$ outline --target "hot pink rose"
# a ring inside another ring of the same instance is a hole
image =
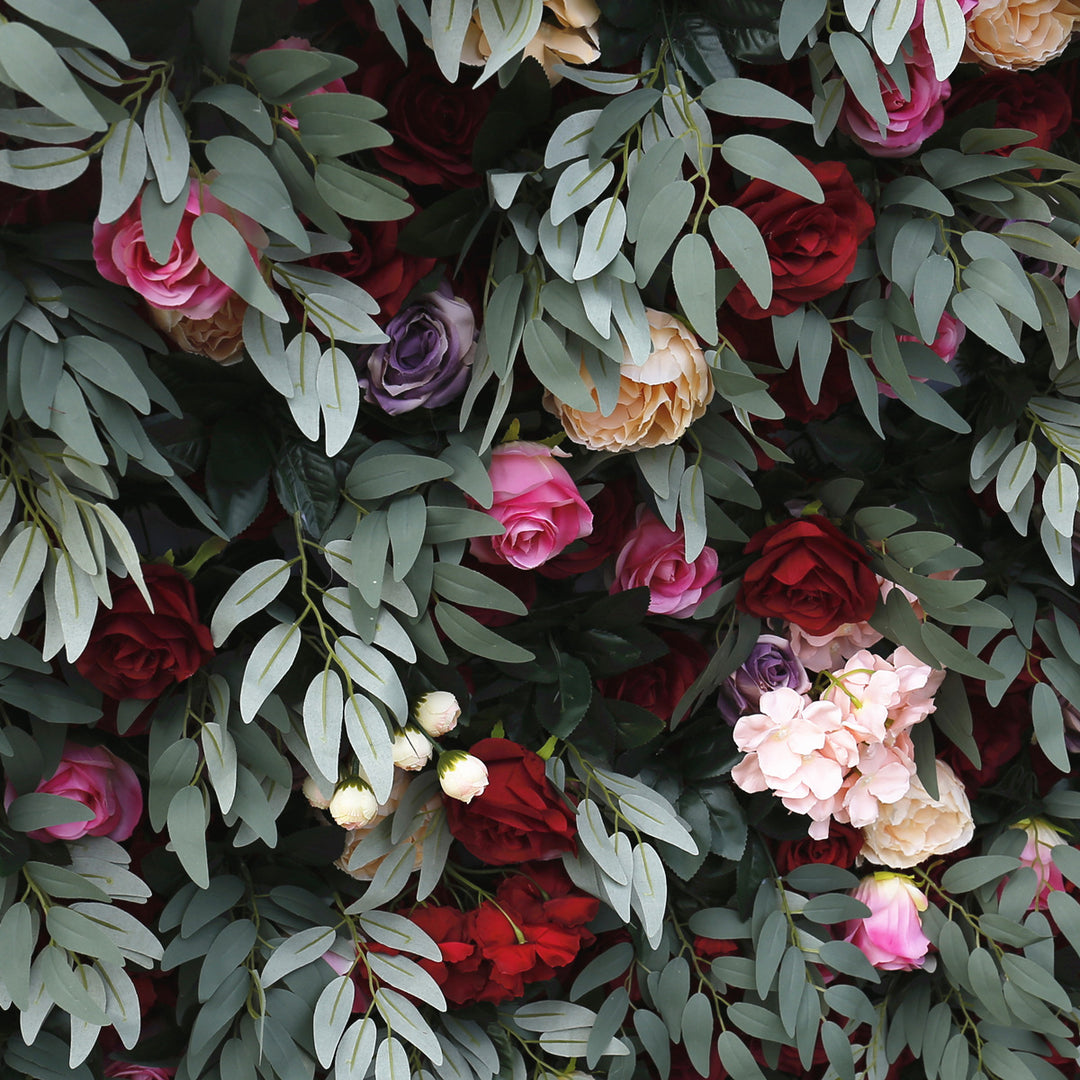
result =
[[[201,181],[192,177],[185,210],[168,258],[161,265],[152,258],[145,239],[141,219],[141,196],[117,221],[106,224],[96,220],[93,229],[93,252],[98,271],[109,281],[132,288],[152,307],[172,310],[191,319],[200,320],[211,318],[234,295],[232,289],[210,272],[197,254],[192,237],[192,225],[202,213],[214,213],[230,221],[244,236],[256,265],[259,260],[258,248],[266,245],[267,239],[260,227],[213,196]]]
[[[593,515],[568,472],[554,457],[568,455],[539,443],[518,441],[501,445],[493,450],[489,471],[494,493],[494,501],[489,513],[505,527],[501,536],[473,538],[469,550],[478,561],[486,563],[505,563],[522,570],[533,570],[555,556],[576,540],[589,535],[593,526]]]
[[[87,835],[104,836],[117,841],[129,839],[143,812],[143,795],[138,779],[132,767],[103,747],[67,742],[59,766],[51,778],[40,783],[35,792],[60,796],[81,803],[94,814],[91,820],[54,825],[29,832],[29,837],[46,842],[56,839],[73,840]],[[3,802],[8,808],[17,796],[14,786],[8,781]]]
[[[649,613],[689,618],[704,599],[721,587],[718,571],[718,556],[714,549],[706,546],[693,561],[687,561],[685,539],[681,525],[674,531],[670,529],[644,506],[638,509],[635,525],[627,535],[617,556],[615,581],[609,590],[612,594],[644,586],[650,589]]]
[[[924,141],[941,127],[944,120],[944,102],[949,96],[951,87],[948,81],[940,81],[935,76],[932,58],[921,31],[912,33],[912,52],[903,55],[911,92],[906,97],[878,63],[879,80],[882,84],[882,98],[888,117],[888,125],[883,133],[849,90],[839,119],[839,127],[854,139],[872,156],[897,157],[907,156],[917,151]]]
[[[846,921],[844,940],[853,943],[862,951],[873,966],[882,970],[913,970],[923,967],[930,942],[922,928],[919,913],[928,909],[928,899],[907,876],[884,872],[879,872],[863,879],[852,894],[872,910],[868,917]]]

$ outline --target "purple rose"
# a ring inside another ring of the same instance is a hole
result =
[[[748,659],[720,688],[718,707],[724,720],[733,726],[740,716],[757,711],[761,695],[765,692],[782,688],[790,688],[801,694],[808,692],[811,684],[803,665],[795,656],[788,641],[781,637],[767,634],[760,636]]]
[[[423,296],[391,319],[385,329],[390,342],[361,350],[358,359],[358,380],[368,403],[376,404],[390,415],[398,415],[420,407],[434,408],[453,400],[465,389],[475,349],[475,319],[470,305],[454,295],[445,281],[436,291]]]

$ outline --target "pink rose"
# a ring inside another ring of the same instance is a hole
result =
[[[839,118],[839,127],[873,156],[888,157],[908,156],[918,150],[924,141],[941,127],[944,120],[944,102],[949,96],[951,88],[948,81],[940,81],[935,76],[932,58],[922,33],[918,30],[912,34],[913,52],[902,54],[910,86],[910,95],[904,95],[881,65],[877,63],[879,80],[882,85],[882,98],[888,118],[884,134],[852,93],[848,92]]]
[[[681,525],[674,532],[645,507],[639,507],[636,523],[624,540],[616,560],[616,578],[609,591],[613,593],[646,586],[650,589],[649,613],[689,618],[704,599],[720,588],[717,552],[706,546],[693,561],[687,560],[684,534]]]
[[[1039,819],[1027,819],[1012,827],[1025,831],[1027,841],[1019,856],[1022,865],[1031,868],[1036,874],[1038,891],[1028,909],[1046,909],[1050,892],[1064,890],[1065,884],[1061,871],[1052,859],[1053,848],[1067,844],[1065,837],[1046,821]]]
[[[31,838],[47,842],[54,839],[75,840],[87,835],[102,836],[121,842],[131,836],[143,812],[143,796],[139,782],[132,767],[103,747],[67,742],[59,766],[52,777],[38,785],[35,792],[61,796],[85,805],[94,815],[91,820],[66,823],[47,827],[29,832]],[[16,796],[14,786],[8,781],[4,798],[5,808],[10,807]]]
[[[113,1058],[105,1065],[104,1074],[106,1078],[123,1078],[123,1080],[172,1080],[176,1071],[174,1067],[152,1066],[128,1062]]]
[[[849,920],[844,925],[844,940],[854,944],[862,951],[873,966],[882,970],[913,970],[923,967],[930,942],[922,928],[919,913],[928,909],[928,899],[907,876],[884,872],[879,872],[863,879],[853,892],[853,896],[868,906],[872,913],[864,918]]]
[[[470,553],[482,563],[505,563],[522,570],[532,570],[556,556],[574,541],[590,534],[593,526],[593,515],[566,469],[553,458],[570,456],[539,443],[519,441],[498,446],[493,450],[489,471],[494,493],[494,501],[489,513],[505,527],[502,536],[473,538],[470,542]]]
[[[93,254],[99,273],[109,281],[132,288],[153,308],[170,309],[193,320],[205,320],[216,314],[234,294],[232,289],[210,272],[197,255],[191,233],[195,219],[203,213],[214,213],[230,221],[244,236],[255,264],[259,262],[259,248],[266,245],[267,239],[260,227],[213,196],[201,181],[192,177],[185,210],[168,258],[161,265],[152,258],[145,239],[141,219],[141,196],[117,221],[106,224],[96,220],[93,227]]]

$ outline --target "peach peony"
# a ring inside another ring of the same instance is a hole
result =
[[[918,779],[913,777],[907,795],[895,802],[883,806],[879,818],[863,829],[864,844],[860,855],[874,862],[895,869],[908,869],[934,856],[950,853],[966,845],[972,838],[974,827],[969,802],[962,783],[947,764],[937,761],[938,800],[932,799]]]
[[[1072,0],[981,0],[967,18],[967,46],[963,59],[981,64],[985,67],[1015,70],[1038,68],[1061,54],[1068,45],[1080,15],[1080,7]]]
[[[606,417],[601,413],[595,388],[591,391],[598,408],[585,412],[569,407],[549,392],[545,394],[544,407],[559,417],[570,439],[593,450],[619,452],[675,443],[696,420],[702,416],[714,393],[712,377],[698,340],[679,319],[662,312],[647,308],[653,350],[643,365],[636,365],[631,361],[628,350],[621,368],[618,401],[612,413]],[[584,368],[581,375],[587,385],[593,386]]]
[[[553,15],[555,22],[542,21],[533,38],[524,48],[524,56],[534,58],[542,67],[552,86],[562,79],[553,69],[556,64],[586,65],[598,59],[600,54],[597,24],[601,13],[595,0],[543,0],[544,12]],[[463,63],[478,66],[483,65],[491,54],[491,48],[477,10],[470,24],[463,44],[461,59]]]
[[[242,329],[248,303],[233,293],[217,312],[205,319],[193,319],[174,310],[148,306],[152,321],[182,352],[204,356],[225,366],[241,361],[244,354]]]

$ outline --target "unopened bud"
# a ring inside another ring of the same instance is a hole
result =
[[[419,771],[427,764],[433,753],[433,744],[419,728],[409,724],[395,735],[393,747],[393,761],[397,767],[410,771]]]
[[[330,806],[330,800],[325,796],[317,783],[311,776],[305,778],[302,787],[302,792],[311,806],[316,809],[325,810]]]
[[[473,755],[460,751],[450,751],[442,753],[437,766],[440,784],[444,793],[451,798],[467,803],[485,790],[488,784],[488,771],[483,761]]]
[[[356,829],[371,823],[378,816],[379,804],[372,790],[364,781],[354,777],[341,782],[337,787],[329,805],[329,810],[335,822],[345,829]]]
[[[423,695],[414,705],[414,718],[419,726],[431,737],[436,738],[446,734],[455,728],[461,713],[460,706],[454,694],[444,691],[435,691]]]

